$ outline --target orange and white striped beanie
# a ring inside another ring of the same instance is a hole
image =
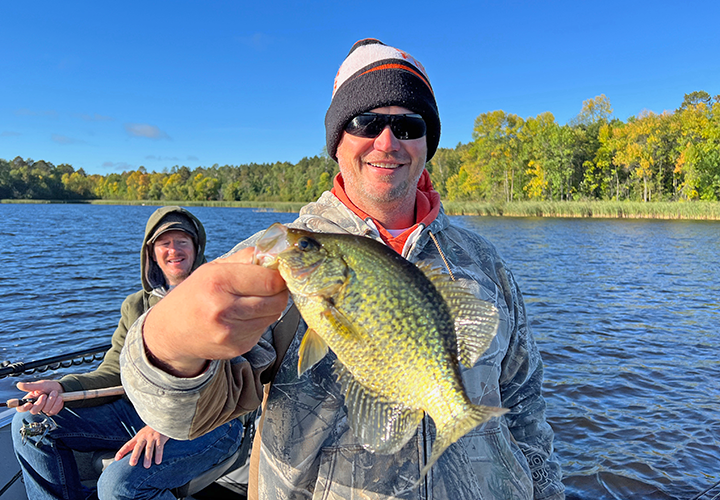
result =
[[[358,114],[377,108],[389,106],[401,106],[421,115],[426,122],[427,132],[427,161],[432,158],[438,146],[440,135],[440,121],[434,93],[425,70],[421,64],[410,55],[403,51],[389,46],[376,39],[362,39],[355,43],[337,73],[333,90],[332,100],[325,118],[327,153],[337,161],[337,148],[346,124]]]

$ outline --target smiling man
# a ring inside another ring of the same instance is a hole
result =
[[[97,498],[101,499],[176,498],[171,490],[181,486],[233,454],[241,444],[243,427],[241,421],[233,420],[193,441],[172,440],[144,424],[130,401],[124,398],[92,399],[82,403],[74,403],[72,410],[65,409],[60,393],[96,389],[120,385],[119,357],[128,330],[138,317],[155,305],[206,261],[204,254],[206,239],[204,227],[194,215],[181,207],[163,207],[156,210],[147,222],[141,249],[141,278],[143,289],[128,296],[122,304],[120,321],[112,339],[112,346],[97,369],[88,373],[67,375],[59,380],[45,380],[18,384],[19,389],[38,399],[19,408],[13,422],[13,435],[15,451],[23,472],[28,499],[76,499]],[[101,474],[95,492],[82,483],[74,455],[74,451],[91,452],[101,450],[117,450],[114,461]],[[19,431],[25,421],[42,421],[46,415],[51,416],[59,427],[40,439],[31,436],[24,444]]]
[[[154,225],[158,228],[153,231],[146,245],[147,253],[144,257],[146,265],[146,277],[150,285],[155,289],[159,288],[168,291],[185,280],[196,266],[197,246],[199,242],[200,225],[189,212],[170,211],[166,214]],[[149,226],[154,217],[150,217]],[[153,268],[155,263],[159,269]],[[160,209],[161,212],[168,209]]]
[[[425,166],[439,146],[440,120],[434,92],[424,67],[409,54],[372,38],[356,42],[338,70],[325,120],[327,152],[340,166],[332,189],[301,209],[299,217],[291,226],[318,232],[355,234],[382,242],[413,263],[423,262],[444,272],[480,299],[493,303],[501,320],[491,346],[474,365],[461,368],[464,387],[474,404],[506,408],[509,412],[474,429],[448,447],[426,475],[420,477],[434,443],[435,425],[427,415],[412,432],[412,439],[398,451],[388,455],[370,452],[364,439],[353,431],[344,397],[367,401],[366,387],[344,393],[332,352],[302,374],[298,374],[298,360],[308,326],[290,310],[277,322],[288,296],[278,272],[252,264],[252,246],[258,242],[259,234],[239,244],[230,255],[195,272],[130,330],[121,360],[124,386],[145,421],[179,440],[204,433],[225,420],[253,409],[263,396],[262,383],[266,383],[262,416],[251,455],[249,498],[264,500],[338,498],[437,500],[559,500],[565,497],[560,466],[553,450],[553,432],[545,417],[545,401],[542,394],[543,361],[530,329],[521,292],[513,276],[492,244],[447,216]],[[367,410],[379,432],[395,432],[408,409],[391,400]]]

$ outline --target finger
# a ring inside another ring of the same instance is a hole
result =
[[[144,459],[144,463],[143,464],[146,469],[150,468],[152,464],[152,460],[154,452],[154,440],[148,440],[146,444]]]
[[[16,407],[16,411],[21,412],[26,412],[30,411],[33,407],[33,403],[26,403],[26,404]]]
[[[123,445],[116,453],[113,460],[117,461],[121,460],[133,447],[133,445],[129,442]]]
[[[163,456],[164,448],[164,441],[161,436],[160,438],[159,436],[158,441],[155,450],[155,462],[157,465],[161,464]]]
[[[44,411],[47,415],[51,416],[57,414],[63,407],[64,403],[62,399],[59,395],[57,391],[53,390],[48,396]]]
[[[221,285],[227,292],[237,296],[247,296],[270,297],[278,294],[287,289],[286,283],[280,274],[277,270],[271,269],[250,264],[237,264],[227,263],[222,265]]]
[[[40,414],[43,410],[48,396],[45,394],[41,394],[32,406],[30,410],[29,410],[31,414],[36,415]]]
[[[143,452],[145,448],[145,444],[144,439],[138,439],[135,443],[129,462],[129,466],[136,466],[139,461],[139,459]]]
[[[18,390],[25,391],[29,393],[35,393],[32,395],[36,396],[42,393],[49,393],[53,390],[62,391],[62,387],[57,381],[49,380],[40,380],[42,381],[26,382],[18,382],[16,386]]]
[[[23,391],[29,393],[33,391],[35,386],[38,383],[34,382],[19,382],[16,384],[16,388],[21,391]]]
[[[224,258],[213,261],[213,263],[225,263],[248,264],[252,264],[254,256],[254,247],[247,247],[236,252]]]

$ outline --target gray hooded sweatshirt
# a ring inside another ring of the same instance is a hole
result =
[[[196,227],[197,237],[195,259],[191,269],[193,271],[206,261],[204,253],[206,242],[206,234],[203,225],[193,214],[181,207],[169,206],[157,209],[148,219],[140,253],[141,267],[141,278],[143,289],[126,297],[121,306],[121,317],[111,340],[111,347],[96,370],[87,373],[66,375],[59,381],[65,392],[87,390],[118,386],[121,382],[119,357],[129,328],[142,314],[164,297],[168,290],[161,270],[150,254],[152,249],[146,244],[164,217],[170,213],[182,214]],[[72,407],[93,406],[105,403],[118,398],[96,398],[73,403]]]

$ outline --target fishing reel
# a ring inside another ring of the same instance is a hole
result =
[[[29,437],[40,436],[35,444],[36,447],[41,447],[43,439],[47,433],[53,431],[58,427],[55,421],[50,416],[46,416],[41,422],[28,422],[24,417],[22,420],[23,424],[20,430],[20,434],[22,438],[22,444],[25,445]]]

